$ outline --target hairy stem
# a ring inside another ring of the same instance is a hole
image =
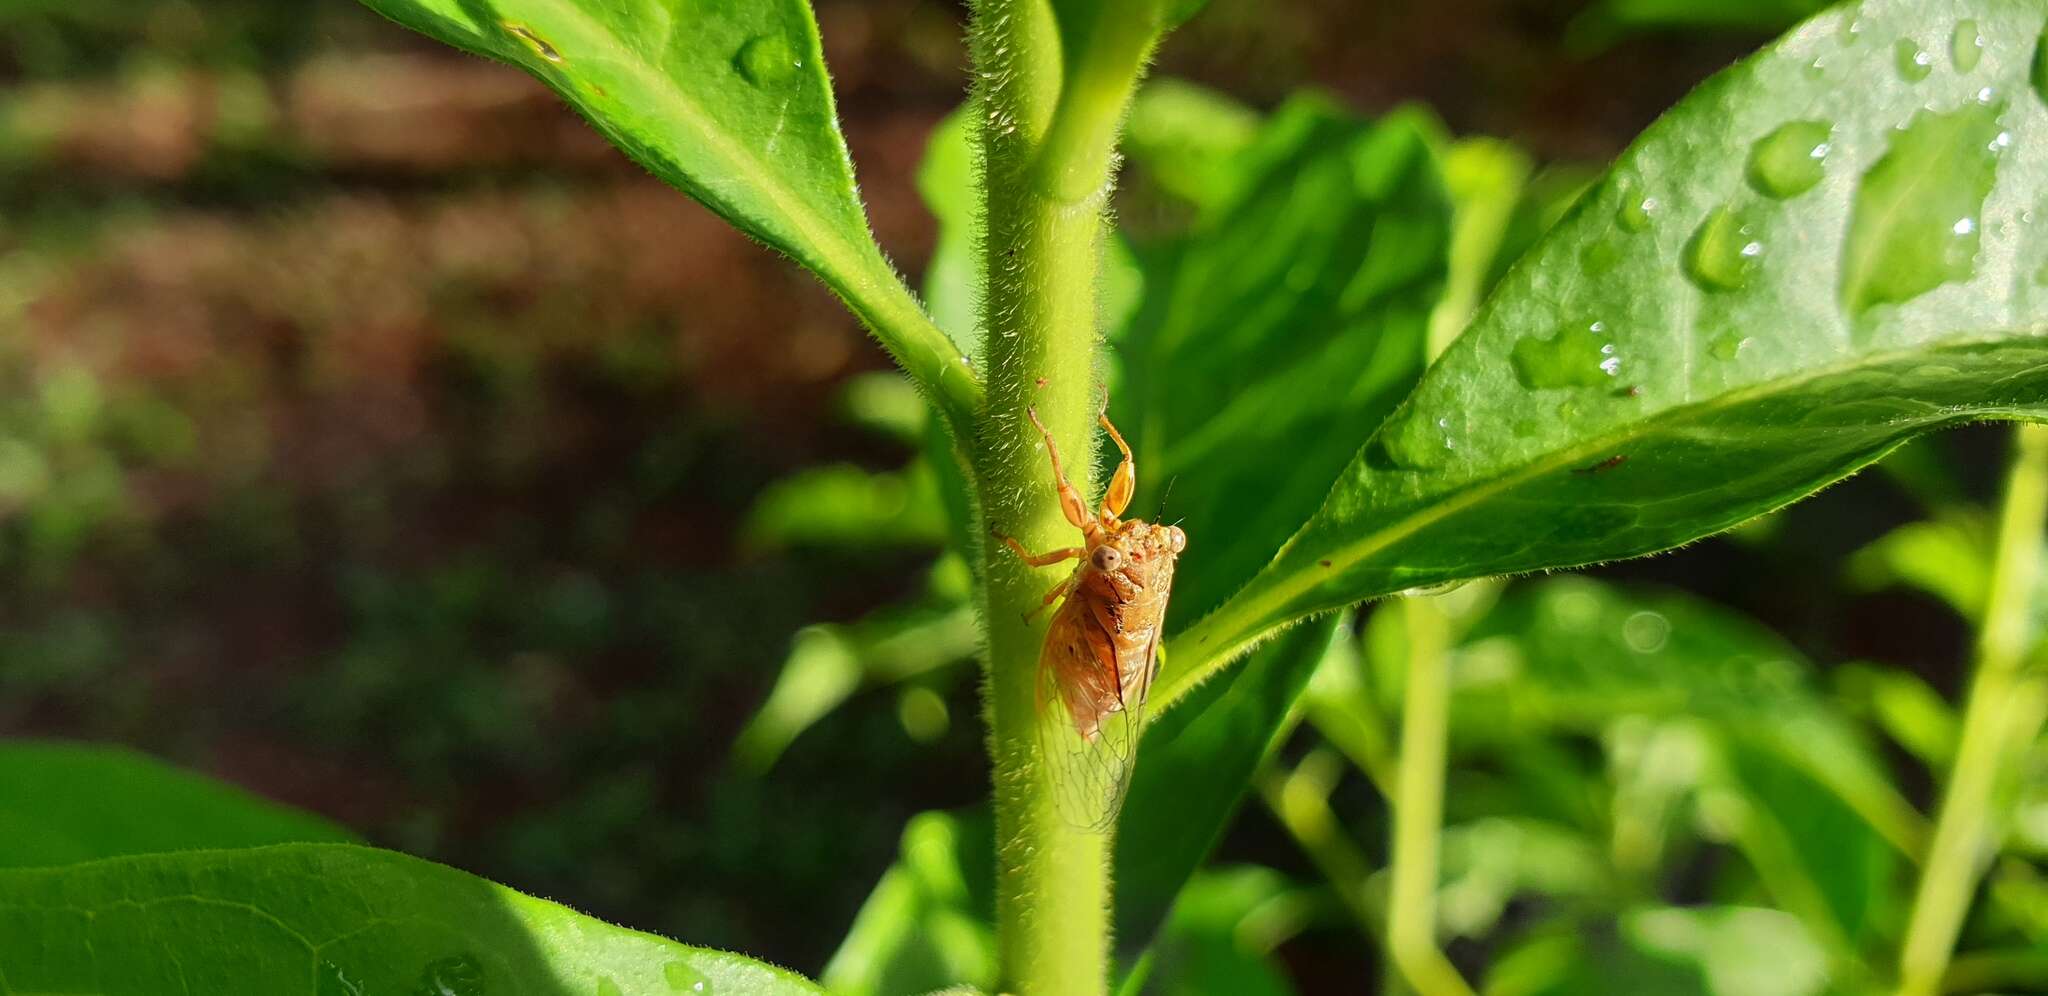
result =
[[[1092,372],[1097,341],[1097,288],[1108,176],[1078,201],[1053,196],[1037,182],[1061,95],[1064,54],[1049,0],[981,0],[975,6],[972,36],[984,185],[983,304],[987,399],[971,454],[987,526],[1040,551],[1074,544],[1076,531],[1059,514],[1052,467],[1025,410],[1032,407],[1055,438],[1075,486],[1091,494],[1092,422],[1098,401]],[[994,767],[997,846],[997,919],[1002,992],[1067,995],[1104,992],[1110,972],[1109,834],[1075,830],[1060,817],[1038,756],[1036,680],[1046,618],[1025,619],[1062,575],[1059,568],[1031,569],[1000,544],[987,541],[981,554],[988,642],[986,702]],[[1108,156],[1108,150],[1080,149],[1065,153]]]
[[[1401,728],[1392,848],[1387,944],[1391,958],[1411,987],[1424,996],[1469,996],[1471,990],[1435,944],[1435,913],[1449,712],[1448,623],[1439,608],[1426,596],[1409,596],[1400,601],[1409,642]]]
[[[1943,798],[1900,955],[1901,996],[1930,996],[1939,991],[1961,926],[1994,848],[1994,797],[2016,747],[2031,740],[2042,724],[2043,680],[2023,670],[2030,642],[2030,618],[2040,570],[2044,514],[2048,514],[2048,427],[2027,424],[2016,429],[2016,447],[2001,511],[1990,588],[1978,635],[1975,668],[1956,755]]]

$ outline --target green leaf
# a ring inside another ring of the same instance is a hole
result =
[[[1232,601],[1176,639],[1154,701],[1170,701],[1272,627],[1388,592],[1473,577],[1572,566],[1653,553],[1726,529],[1838,480],[1922,433],[1985,418],[2041,419],[2048,406],[2048,286],[2035,282],[2048,248],[2024,219],[2048,191],[2048,168],[2031,153],[2048,129],[2048,110],[2027,80],[2041,25],[2037,8],[2007,0],[1966,0],[1934,10],[1902,0],[1872,0],[1831,10],[1707,83],[1655,123],[1498,286],[1475,320],[1341,475],[1321,509]],[[1751,148],[1789,122],[1823,122],[1830,128],[1821,182],[1796,193],[1751,177]],[[1895,40],[1942,45],[1967,20],[1987,43],[1968,73],[1946,65],[1917,82],[1897,73]],[[1938,232],[1917,205],[1926,200],[1960,213]],[[1939,237],[1938,272],[1905,269]],[[1955,183],[1935,193],[1901,163]]]
[[[1431,150],[1436,124],[1417,112],[1399,112],[1371,125],[1316,99],[1298,99],[1281,108],[1237,163],[1233,197],[1210,212],[1186,237],[1137,249],[1146,287],[1139,308],[1116,342],[1125,378],[1113,408],[1137,452],[1142,487],[1133,509],[1182,523],[1189,539],[1172,601],[1170,621],[1197,618],[1246,581],[1326,495],[1330,482],[1419,377],[1430,317],[1442,289],[1449,243],[1450,207]]]
[[[453,869],[394,853],[346,845],[297,844],[229,851],[199,851],[120,858],[62,868],[0,871],[0,966],[10,992],[196,993],[329,996],[415,992],[551,996],[587,996],[592,993],[706,992],[742,996],[820,993],[817,987],[790,973],[731,954],[690,947],[608,924]]]
[[[905,547],[937,547],[946,539],[946,521],[933,476],[921,462],[904,470],[876,472],[845,464],[809,468],[769,486],[757,498],[741,531],[744,545],[756,548],[815,546],[854,550],[870,550]]]
[[[1926,830],[1863,735],[1812,688],[1812,666],[1780,638],[1747,619],[1686,596],[1627,594],[1584,578],[1562,578],[1519,587],[1476,627],[1455,657],[1454,733],[1464,745],[1483,744],[1499,754],[1523,754],[1531,737],[1553,730],[1602,735],[1620,783],[1612,806],[1617,860],[1639,874],[1654,869],[1673,800],[1697,795],[1706,819],[1742,851],[1781,904],[1800,913],[1818,936],[1846,946],[1866,939],[1892,909],[1903,856],[1917,853]]]
[[[944,597],[933,597],[925,604],[885,608],[851,625],[819,624],[799,630],[768,699],[744,727],[735,742],[732,758],[742,769],[765,772],[800,734],[836,709],[865,684],[895,684],[972,659],[980,644],[982,633],[970,606]]]
[[[805,0],[774,0],[682,8],[667,0],[363,0],[368,6],[410,28],[466,50],[517,65],[549,85],[628,155],[748,233],[801,262],[838,293],[959,428],[978,407],[981,387],[956,347],[931,323],[884,257],[869,231],[837,118],[815,21]]]
[[[1129,163],[1142,169],[1159,188],[1200,208],[1207,208],[1224,199],[1245,176],[1238,157],[1257,137],[1261,122],[1258,114],[1226,95],[1180,80],[1153,80],[1136,93],[1128,118],[1121,152]]]
[[[820,976],[826,987],[837,996],[892,996],[964,985],[987,990],[996,984],[996,957],[993,927],[993,837],[987,812],[964,814],[929,812],[914,816],[905,827],[900,854],[858,912],[849,933]]]
[[[264,800],[232,786],[193,774],[124,748],[52,742],[19,741],[0,744],[0,868],[53,866],[118,856],[193,849],[242,848],[294,842],[350,842],[355,836],[324,819]]]
[[[1114,864],[1117,893],[1115,935],[1128,954],[1149,946],[1183,887],[1208,854],[1238,808],[1257,766],[1289,730],[1292,705],[1338,636],[1334,618],[1326,623],[1302,627],[1257,650],[1241,671],[1198,692],[1199,706],[1167,715],[1146,729],[1117,833]]]

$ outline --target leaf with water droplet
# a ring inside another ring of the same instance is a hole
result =
[[[1980,242],[1979,213],[1997,178],[2003,103],[1985,104],[1972,101],[1948,113],[1917,111],[1905,128],[1890,135],[1887,151],[1860,180],[1844,252],[1841,291],[1842,305],[1857,316],[1880,304],[1904,302],[1947,282],[1966,280],[1972,275]]]
[[[1933,57],[1923,49],[1912,38],[1901,38],[1895,44],[1894,51],[1896,68],[1901,78],[1908,82],[1918,82],[1924,79],[1932,72]]]
[[[1503,277],[1472,323],[1432,365],[1398,415],[1335,480],[1324,505],[1251,581],[1189,629],[1171,632],[1151,704],[1169,717],[1176,699],[1276,625],[1431,581],[1556,568],[1646,554],[1721,530],[1838,480],[1910,436],[1981,418],[2048,417],[2048,340],[2029,331],[2048,326],[2048,297],[2024,278],[2040,261],[2018,212],[2048,200],[2048,170],[2017,154],[2044,109],[2009,96],[2028,83],[2029,64],[1992,48],[1971,73],[1934,72],[1913,83],[1897,73],[1895,39],[1950,39],[1967,19],[1988,39],[2037,37],[2040,14],[2000,0],[1867,0],[1834,8],[1702,86],[1643,134],[1613,169]],[[1625,372],[1614,384],[1641,388],[1624,402],[1600,390],[1560,391],[1573,413],[1551,412],[1524,389],[1563,317],[1596,316],[1625,335]],[[1661,221],[1690,226],[1684,238],[1636,239],[1622,280],[1585,275],[1588,246],[1621,240],[1624,207],[1654,189]],[[1814,178],[1779,171],[1752,143],[1787,122],[1827,121],[1827,174],[1799,195],[1778,198]],[[1855,20],[1869,38],[1843,47]],[[1817,81],[1805,69],[1823,58],[1829,71]],[[1626,465],[1587,474],[1619,454]]]
[[[741,46],[734,58],[735,67],[748,82],[758,87],[771,87],[783,85],[797,79],[802,68],[802,61],[785,36],[778,34],[765,34],[750,39]]]
[[[1825,175],[1825,161],[1831,149],[1829,140],[1832,127],[1825,121],[1793,121],[1779,126],[1757,141],[1751,148],[1747,172],[1751,185],[1768,196],[1781,199],[1795,196],[1815,186]]]
[[[1602,322],[1567,324],[1549,338],[1529,335],[1516,340],[1510,358],[1517,377],[1524,386],[1534,389],[1609,386],[1619,371],[1622,362],[1615,343]]]
[[[961,351],[928,317],[872,237],[836,113],[814,14],[806,0],[763,0],[710,4],[583,0],[363,0],[368,6],[408,27],[464,49],[518,65],[540,77],[633,159],[746,232],[813,271],[846,302],[951,421],[965,426],[981,406],[981,388],[973,372],[957,362]]]
[[[1716,207],[1707,214],[1686,247],[1685,264],[1687,274],[1701,289],[1717,292],[1733,291],[1743,289],[1760,268],[1765,247],[1754,224],[1726,207]]]
[[[486,988],[484,970],[475,957],[466,953],[434,959],[422,969],[420,983],[415,992],[419,996],[485,996]]]
[[[1745,348],[1752,342],[1751,338],[1732,332],[1725,332],[1718,335],[1710,342],[1709,353],[1715,360],[1730,361],[1737,359]]]
[[[1624,187],[1615,218],[1622,228],[1630,232],[1640,232],[1647,229],[1661,204],[1656,197],[1643,194],[1633,187]]]
[[[330,961],[322,960],[316,969],[316,996],[367,996],[362,984],[349,976],[344,970]]]
[[[1976,21],[1968,18],[1958,22],[1951,35],[1950,54],[1952,64],[1958,72],[1966,73],[1975,69],[1982,56],[1984,41]]]
[[[708,979],[685,962],[679,961],[669,961],[663,967],[663,976],[666,984],[671,991],[679,993],[698,994],[708,994],[712,992]]]

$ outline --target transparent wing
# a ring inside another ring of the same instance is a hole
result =
[[[1146,699],[1155,669],[1156,635],[1139,653],[1126,652],[1119,660],[1114,639],[1098,626],[1082,601],[1070,599],[1054,617],[1040,658],[1038,680],[1038,736],[1046,771],[1062,820],[1086,832],[1105,832],[1113,826],[1127,791],[1144,722]]]

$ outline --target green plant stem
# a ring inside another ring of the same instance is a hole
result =
[[[1473,992],[1435,945],[1435,911],[1449,717],[1448,622],[1427,596],[1409,596],[1400,601],[1410,647],[1406,671],[1391,855],[1391,883],[1387,921],[1387,949],[1403,977],[1421,996],[1448,996]]]
[[[1327,801],[1341,771],[1329,750],[1318,748],[1291,771],[1270,757],[1255,777],[1255,786],[1266,806],[1336,891],[1339,899],[1366,935],[1376,941],[1384,936],[1384,920],[1368,901],[1367,883],[1373,869],[1369,860],[1343,831],[1341,822]]]
[[[2027,425],[2017,428],[2015,453],[2002,506],[1989,594],[1979,631],[1975,668],[1956,753],[1901,950],[1899,992],[1904,996],[1928,996],[1939,991],[1960,928],[1992,851],[1994,795],[2016,745],[2030,741],[2041,725],[2041,679],[2025,673],[2031,615],[2040,568],[2044,515],[2048,515],[2048,426]]]
[[[982,251],[987,402],[971,454],[987,527],[1040,551],[1075,545],[1077,531],[1060,515],[1051,465],[1025,410],[1034,409],[1058,443],[1073,485],[1091,494],[1092,426],[1098,403],[1092,368],[1097,341],[1097,288],[1107,183],[1074,204],[1052,198],[1032,180],[1059,99],[1062,74],[1059,30],[1047,0],[981,0],[975,8],[972,32],[983,165],[985,237]],[[1101,993],[1108,983],[1110,949],[1109,834],[1075,830],[1059,814],[1039,759],[1036,681],[1047,613],[1026,620],[1068,567],[1030,568],[999,543],[987,542],[981,554],[988,661],[985,698],[994,768],[997,851],[996,908],[1002,991],[1034,996]]]

